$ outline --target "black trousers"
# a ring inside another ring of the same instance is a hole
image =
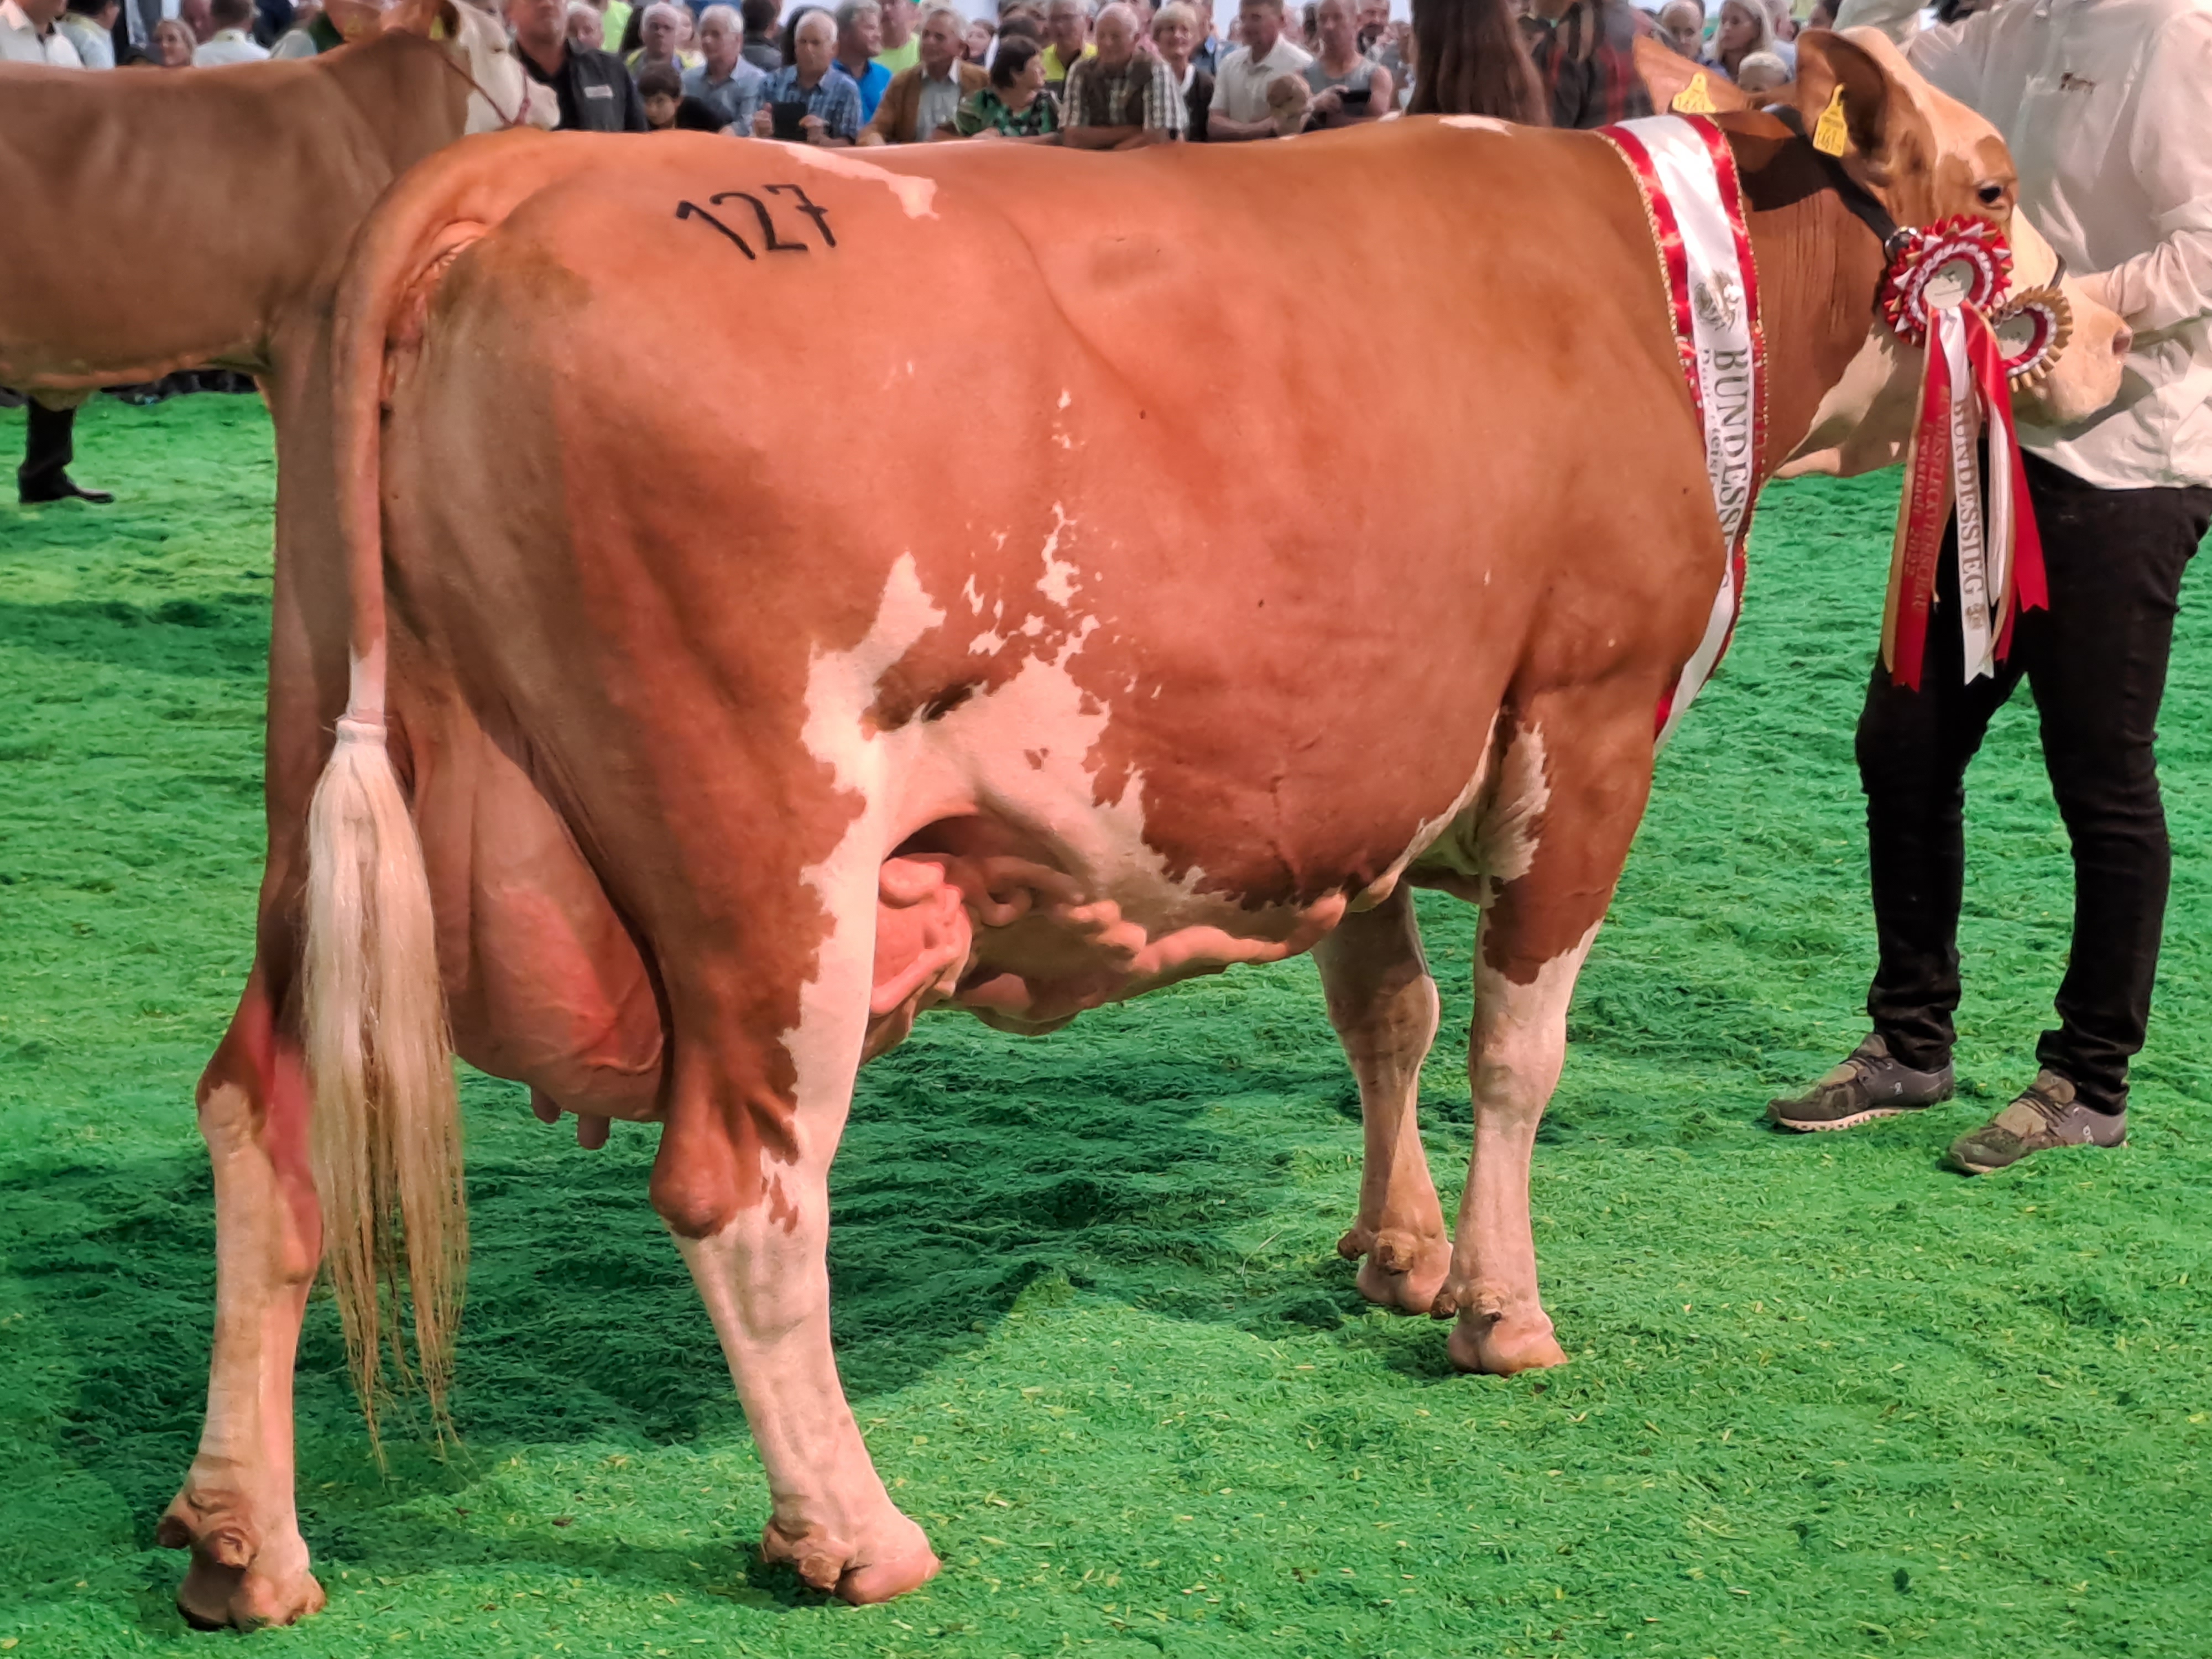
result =
[[[2072,954],[2055,1002],[2060,1024],[2039,1037],[2038,1063],[2072,1080],[2085,1104],[2112,1113],[2124,1109],[2128,1061],[2143,1042],[2169,882],[2170,853],[2153,744],[2183,573],[2212,520],[2212,489],[2100,489],[2032,455],[2026,465],[2048,574],[2051,607],[2020,618],[2008,657],[1994,677],[1963,684],[1954,535],[1944,546],[1920,690],[1897,688],[1877,661],[1857,732],[1857,756],[1868,808],[1872,890],[1881,957],[1867,1003],[1874,1025],[1904,1064],[1929,1070],[1949,1060],[1961,988],[1956,936],[1964,878],[1964,775],[1992,717],[2025,676],[2035,698],[2048,775],[2071,843],[2075,888]]]
[[[73,432],[76,410],[48,410],[33,398],[27,404],[26,456],[18,471],[19,489],[35,496],[51,489],[73,459]]]

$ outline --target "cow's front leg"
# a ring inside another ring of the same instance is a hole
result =
[[[653,1176],[653,1200],[689,1266],[720,1340],[767,1475],[772,1504],[761,1544],[765,1560],[790,1562],[806,1583],[857,1604],[885,1601],[925,1583],[939,1567],[924,1533],[889,1500],[845,1400],[832,1353],[827,1267],[828,1170],[848,1112],[868,1015],[873,880],[843,917],[802,993],[798,1027],[783,1030],[772,987],[695,1018],[676,1003],[672,1097]]]
[[[1367,912],[1351,914],[1316,950],[1329,1015],[1358,1085],[1365,1152],[1357,1222],[1339,1241],[1339,1253],[1348,1259],[1364,1258],[1357,1286],[1368,1300],[1421,1314],[1435,1310],[1450,1266],[1452,1249],[1419,1134],[1417,1115],[1420,1070],[1437,1030],[1440,1000],[1424,960],[1410,893],[1401,883],[1389,899]]]
[[[1451,1359],[1462,1370],[1507,1375],[1566,1360],[1539,1295],[1529,1203],[1531,1160],[1537,1128],[1564,1066],[1568,1007],[1579,970],[1601,921],[1648,795],[1652,752],[1650,710],[1657,694],[1614,687],[1603,698],[1589,693],[1542,700],[1519,719],[1502,776],[1519,780],[1520,798],[1498,801],[1500,833],[1486,839],[1498,889],[1480,927],[1469,1054],[1474,1142],[1455,1230],[1452,1272],[1444,1293],[1460,1316],[1449,1343]]]
[[[325,1596],[311,1571],[295,1510],[292,1396],[295,1348],[307,1295],[319,1259],[321,1224],[307,1154],[308,1096],[298,1041],[281,1028],[270,1004],[264,968],[258,963],[232,1024],[198,1085],[198,1121],[212,1163],[216,1226],[216,1310],[204,1433],[183,1486],[160,1521],[155,1537],[163,1547],[191,1549],[191,1561],[176,1601],[189,1621],[205,1626],[287,1624],[321,1608]]]

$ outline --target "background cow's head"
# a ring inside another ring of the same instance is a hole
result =
[[[504,25],[491,13],[464,0],[397,0],[388,6],[377,0],[325,0],[325,11],[347,41],[364,40],[379,33],[402,30],[435,41],[471,82],[465,133],[496,131],[512,122],[550,130],[558,124],[558,103],[554,91],[526,76],[512,47]]]
[[[2007,234],[2014,253],[2013,292],[2051,285],[2058,268],[2053,251],[2015,206],[2018,178],[2004,142],[1989,121],[1929,86],[1878,31],[1856,28],[1844,34],[1809,31],[1798,42],[1798,81],[1778,97],[1795,105],[1810,132],[1840,87],[1850,141],[1842,161],[1847,172],[1881,199],[1900,225],[1924,226],[1958,214],[1985,218]],[[1826,398],[1782,475],[1855,475],[1900,461],[1917,411],[1923,353],[1875,321],[1856,360]],[[2040,379],[2014,394],[2015,415],[2033,425],[2066,425],[2093,415],[2115,398],[2132,337],[2122,320],[2069,276],[2059,282],[2071,311],[2071,335]]]

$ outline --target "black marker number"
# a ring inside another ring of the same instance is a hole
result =
[[[688,200],[680,201],[675,211],[675,217],[680,221],[697,217],[722,234],[750,260],[757,259],[757,256],[740,234],[725,224],[711,212]],[[725,198],[717,197],[711,199],[718,203]]]

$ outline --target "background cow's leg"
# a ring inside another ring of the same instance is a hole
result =
[[[1357,1222],[1338,1243],[1346,1258],[1364,1257],[1357,1286],[1369,1300],[1415,1312],[1431,1312],[1449,1269],[1452,1249],[1418,1128],[1417,1110],[1420,1070],[1438,1028],[1439,999],[1422,952],[1410,890],[1401,883],[1386,901],[1365,912],[1352,914],[1315,950],[1331,1019],[1358,1082],[1363,1119],[1364,1158]]]
[[[320,1218],[307,1154],[308,1094],[298,1038],[278,1020],[263,966],[258,963],[239,1010],[198,1085],[198,1120],[213,1167],[216,1233],[216,1310],[206,1419],[198,1452],[181,1490],[161,1519],[155,1536],[164,1547],[191,1549],[191,1565],[176,1600],[195,1623],[246,1626],[289,1623],[322,1607],[325,1599],[298,1528],[294,1497],[293,1377],[298,1334],[320,1251]]]
[[[653,1176],[653,1199],[692,1273],[722,1345],[768,1477],[773,1505],[761,1546],[765,1560],[790,1562],[807,1583],[857,1603],[884,1601],[926,1582],[939,1565],[925,1535],[889,1498],[848,1407],[832,1354],[826,1251],[829,1219],[828,1172],[848,1109],[868,1016],[876,891],[871,866],[801,992],[798,1028],[781,1032],[775,1009],[712,994],[695,1000],[672,988],[674,1067],[670,1103]]]
[[[1509,759],[1505,775],[1529,779],[1527,800],[1498,803],[1516,823],[1511,843],[1498,845],[1493,866],[1503,879],[1480,923],[1469,1054],[1474,1146],[1455,1230],[1453,1268],[1444,1292],[1460,1313],[1449,1350],[1461,1369],[1504,1374],[1565,1361],[1539,1296],[1528,1190],[1534,1139],[1565,1061],[1566,1015],[1577,975],[1604,915],[1649,794],[1656,690],[1611,685],[1534,699],[1517,720],[1512,744],[1534,745],[1522,766]]]

